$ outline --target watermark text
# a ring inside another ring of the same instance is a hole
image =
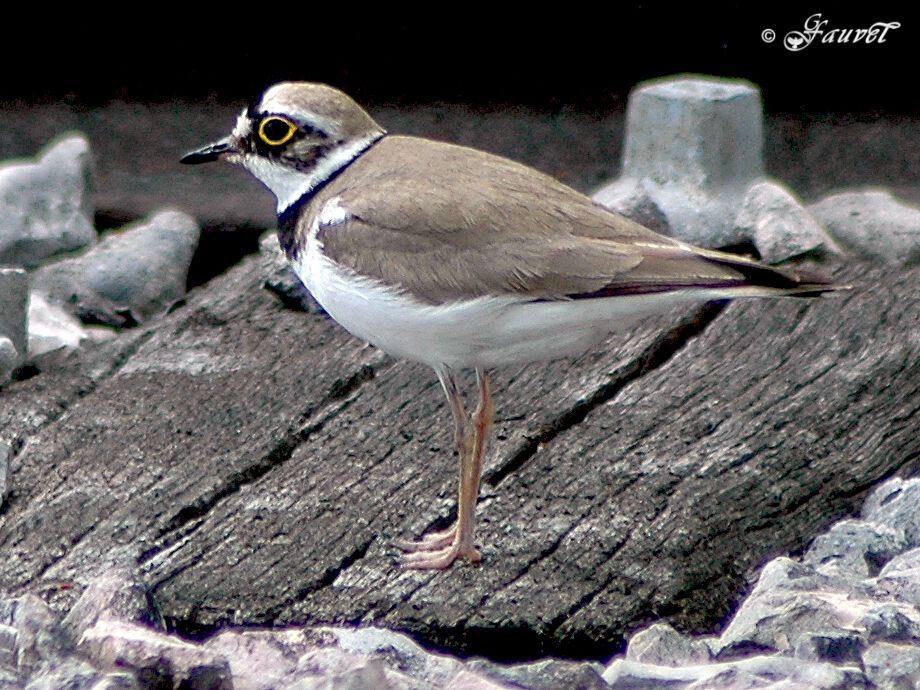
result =
[[[816,13],[805,19],[803,30],[794,30],[786,33],[783,39],[783,45],[788,51],[797,52],[803,50],[816,42],[827,44],[885,43],[888,32],[900,28],[902,23],[896,21],[884,22],[876,22],[865,28],[847,28],[831,27],[829,19],[824,19],[822,13]],[[762,30],[761,37],[764,42],[771,43],[776,39],[776,32],[770,28]]]

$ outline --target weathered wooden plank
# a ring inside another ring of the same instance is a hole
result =
[[[478,512],[485,563],[432,574],[399,570],[389,540],[448,523],[454,510],[456,472],[449,417],[433,374],[423,367],[390,360],[346,335],[321,314],[290,311],[261,286],[263,268],[254,259],[192,295],[188,304],[123,352],[124,362],[92,378],[83,396],[71,394],[54,414],[30,427],[13,467],[14,501],[0,514],[0,588],[10,592],[45,589],[65,579],[79,582],[109,560],[140,562],[166,616],[187,633],[223,623],[374,622],[411,631],[427,642],[496,657],[534,656],[547,652],[599,657],[614,651],[625,633],[649,618],[666,617],[698,630],[717,624],[741,592],[752,569],[769,555],[795,548],[851,506],[862,491],[882,476],[914,467],[920,451],[915,433],[918,406],[918,269],[892,277],[879,270],[855,274],[859,289],[849,296],[810,304],[793,301],[734,304],[685,344],[716,312],[688,310],[653,319],[580,358],[497,373],[498,431]]]
[[[64,602],[79,590],[79,581],[109,561],[140,560],[165,593],[171,584],[197,576],[196,563],[226,556],[221,568],[212,568],[204,588],[233,601],[256,582],[278,577],[277,592],[260,586],[270,604],[225,608],[224,601],[207,597],[167,601],[167,613],[186,625],[230,618],[245,622],[280,615],[304,586],[286,567],[303,561],[308,548],[322,583],[363,550],[368,538],[357,528],[386,483],[373,478],[375,463],[384,469],[397,500],[380,502],[378,512],[393,521],[387,531],[418,530],[452,510],[455,476],[449,421],[434,376],[424,368],[394,362],[350,337],[321,314],[291,311],[261,286],[265,267],[255,258],[191,296],[187,305],[119,351],[120,361],[90,377],[79,371],[72,388],[87,379],[83,394],[72,389],[39,425],[20,425],[25,445],[13,461],[14,498],[0,517],[0,587],[6,592],[51,588],[64,581]],[[564,363],[506,374],[509,406],[499,427],[498,473],[528,454],[535,441],[584,414],[596,397],[629,380],[694,323],[693,309],[649,323],[634,337],[580,359],[571,368]],[[44,379],[41,375],[4,396],[4,414],[12,415],[25,399],[38,409],[50,401],[33,395]],[[249,532],[252,501],[282,515],[285,530],[276,535],[258,521]],[[356,514],[327,528],[338,514],[326,509],[343,490],[355,493],[348,499]],[[263,494],[259,477],[279,473],[278,488]],[[228,521],[219,516],[225,503],[237,517]],[[305,509],[291,524],[293,502]],[[388,573],[396,572],[389,556],[383,563]],[[406,454],[423,459],[422,466],[406,460]],[[301,468],[298,456],[316,460]],[[396,459],[402,475],[387,469]],[[188,612],[215,610],[214,616]],[[425,473],[425,462],[438,471]]]
[[[88,563],[106,559],[115,546],[130,554],[152,548],[159,536],[180,529],[251,477],[270,470],[293,442],[296,429],[325,406],[338,404],[344,379],[387,363],[380,354],[340,335],[336,326],[320,314],[293,313],[261,287],[263,277],[256,257],[239,270],[217,280],[189,300],[189,305],[166,318],[111,375],[94,378],[83,397],[71,396],[33,432],[22,431],[26,444],[12,462],[13,499],[0,520],[0,587],[11,592],[41,576],[63,579],[77,576]],[[31,389],[15,399],[40,406]]]
[[[398,608],[403,596],[439,574],[400,571],[389,543],[393,536],[419,534],[426,528],[448,523],[454,514],[456,474],[451,421],[434,374],[424,367],[402,361],[379,375],[372,385],[363,386],[344,410],[300,444],[282,469],[249,485],[209,513],[198,537],[144,562],[167,613],[193,627],[233,620],[265,623],[292,620],[291,616],[338,577],[358,577],[371,595],[377,590],[385,599],[360,611],[347,607],[347,619],[377,618],[380,607]],[[589,399],[610,394],[638,373],[684,334],[697,328],[695,311],[650,320],[630,337],[612,338],[603,349],[573,360],[498,373],[495,396],[499,403],[497,439],[487,472],[501,477],[524,458],[538,441],[587,412]],[[457,568],[453,587],[462,587],[463,578],[488,576],[501,583],[524,565],[510,560],[508,564],[480,569]],[[505,538],[491,535],[487,550],[504,546]]]
[[[808,304],[792,301],[735,304],[661,368],[641,377],[536,453],[514,461],[515,441],[499,442],[491,466],[514,465],[495,474],[499,485],[485,487],[479,533],[487,563],[438,573],[398,573],[388,538],[447,521],[453,504],[454,469],[441,448],[449,446],[449,422],[432,377],[412,365],[397,364],[360,392],[351,405],[297,448],[282,472],[270,473],[210,512],[200,540],[185,542],[165,559],[147,564],[161,600],[171,616],[207,626],[222,622],[369,621],[409,629],[432,643],[499,657],[550,652],[594,656],[612,653],[625,633],[650,618],[665,617],[698,629],[717,624],[744,587],[746,576],[769,555],[801,546],[813,534],[854,505],[855,498],[880,477],[913,466],[920,449],[913,433],[920,396],[916,382],[918,339],[910,334],[917,319],[916,271],[884,283],[881,271],[859,277],[860,289],[849,296]],[[547,391],[547,382],[584,377],[573,363],[556,363],[535,373],[528,368],[502,379],[497,393],[500,419],[559,394],[568,405],[585,392]],[[547,377],[531,389],[531,376]]]

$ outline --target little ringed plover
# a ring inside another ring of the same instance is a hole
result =
[[[473,516],[493,414],[488,371],[494,367],[575,354],[649,314],[679,303],[743,297],[813,297],[840,287],[792,268],[771,267],[743,257],[696,247],[654,232],[603,207],[551,177],[513,161],[473,149],[415,137],[390,135],[347,95],[329,86],[313,83],[279,83],[242,112],[228,137],[183,157],[184,164],[223,160],[245,167],[277,196],[280,244],[298,276],[331,317],[356,336],[392,354],[430,365],[438,376],[452,411],[460,460],[459,498],[456,524],[444,531],[402,544],[404,564],[417,568],[445,568],[460,557],[477,563],[481,557],[473,542]],[[465,411],[453,374],[464,367],[476,370],[479,403],[471,415]]]

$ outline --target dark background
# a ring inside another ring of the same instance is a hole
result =
[[[479,105],[521,104],[546,110],[570,106],[603,110],[621,108],[631,87],[642,80],[686,71],[748,78],[761,86],[768,111],[915,113],[920,107],[916,92],[918,29],[912,4],[869,2],[844,7],[836,2],[773,4],[636,2],[598,4],[588,7],[564,3],[508,9],[459,3],[426,4],[411,13],[382,5],[322,4],[243,3],[234,9],[229,6],[173,8],[151,4],[116,7],[104,13],[54,17],[53,27],[36,14],[7,19],[0,55],[5,65],[0,94],[3,101],[65,101],[92,106],[115,100],[150,101],[187,100],[245,101],[274,80],[301,79],[333,83],[366,104],[443,102]],[[885,44],[857,45],[815,44],[796,54],[781,46],[785,32],[802,29],[807,16],[820,11],[831,28],[865,28],[877,21],[900,21],[902,27],[889,32]],[[774,28],[778,39],[767,45],[760,37],[765,28]]]

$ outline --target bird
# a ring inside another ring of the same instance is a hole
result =
[[[449,403],[460,466],[456,518],[450,528],[398,543],[404,567],[443,570],[459,559],[478,564],[483,557],[474,539],[474,514],[494,413],[489,372],[499,367],[574,355],[653,313],[679,304],[747,297],[815,297],[844,287],[796,268],[770,266],[743,256],[698,247],[649,229],[606,208],[552,177],[513,160],[464,146],[419,137],[390,134],[355,101],[338,88],[314,82],[282,82],[270,86],[241,112],[228,136],[184,155],[182,164],[224,161],[244,167],[277,197],[278,242],[296,274],[327,314],[353,335],[395,356],[423,363],[433,369]],[[475,410],[467,411],[455,378],[462,369],[476,372]]]

